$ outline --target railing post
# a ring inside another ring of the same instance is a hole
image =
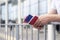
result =
[[[16,40],[19,40],[19,25],[15,25],[16,29]]]
[[[56,40],[55,32],[55,28],[54,25],[50,24],[46,25],[48,26],[48,29],[47,40]]]
[[[8,26],[7,28],[8,21],[8,0],[6,0],[5,3],[5,9],[6,7],[5,12],[5,26],[6,34],[5,35],[7,39],[8,40]]]
[[[44,40],[47,40],[47,34],[46,29],[47,25],[44,25]]]
[[[19,24],[18,27],[16,25],[16,40],[19,40],[19,29],[21,34],[21,24],[20,26],[21,23],[21,0],[18,0],[18,6],[17,4],[18,10],[17,14],[18,12],[17,16],[18,14],[18,20],[15,22]],[[20,30],[19,28],[20,27]]]

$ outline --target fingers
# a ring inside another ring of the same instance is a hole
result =
[[[35,25],[33,25],[36,29],[39,24],[39,18],[34,24]]]
[[[40,30],[44,27],[42,26],[37,26],[39,27],[35,27],[33,28],[40,29]]]
[[[36,28],[41,30],[43,27],[43,25],[41,25]]]
[[[41,29],[42,27],[41,21],[38,19],[34,24],[34,26],[33,24],[34,28]]]

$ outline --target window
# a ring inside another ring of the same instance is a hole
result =
[[[9,4],[9,19],[11,20],[15,20],[17,17],[17,5],[13,6],[11,5],[13,4]]]
[[[21,8],[22,6],[21,10],[22,8],[22,15],[24,15],[24,17],[28,15],[29,14],[36,15],[41,14],[39,15],[47,13],[47,6],[48,8],[47,4],[47,0],[39,0],[39,3],[38,0],[25,0],[22,4]],[[38,4],[39,4],[40,5],[38,5]],[[38,7],[39,6],[39,9]]]
[[[38,15],[38,3],[35,3],[37,4],[31,5],[31,14],[34,15]]]
[[[29,16],[29,7],[24,7],[24,14],[23,14],[25,18],[28,14]]]
[[[5,20],[5,16],[6,14],[5,9],[6,9],[4,4],[2,7],[2,20]]]
[[[44,14],[47,13],[47,8],[48,8],[47,4],[47,0],[44,0],[40,1],[39,5],[40,3],[40,14]]]
[[[17,5],[18,4],[18,0],[11,0],[12,5]]]
[[[6,24],[5,23],[5,17],[6,15],[5,8],[6,10],[5,5],[3,5],[2,8],[1,13],[2,11],[1,16],[1,24]],[[1,25],[3,26],[5,25]]]
[[[24,2],[26,0],[21,0],[21,2]]]
[[[11,2],[8,6],[8,20],[16,20],[17,18],[17,5],[13,6],[12,6]],[[4,9],[6,9],[5,5],[2,5],[2,19],[1,17],[2,23],[5,22],[6,10]]]
[[[38,1],[38,0],[31,0],[31,5],[39,2]]]
[[[26,0],[24,3],[24,7],[30,6],[29,5],[29,1],[31,0]]]
[[[0,16],[2,13],[2,6],[0,6]]]

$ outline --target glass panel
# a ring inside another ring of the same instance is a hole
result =
[[[0,16],[2,16],[1,20],[1,24],[5,24],[5,14],[6,16],[5,9],[6,9],[4,4],[2,7],[2,15]]]
[[[44,1],[39,3],[40,5],[39,4],[40,8],[40,14],[44,14],[47,13],[47,7],[48,9],[47,2],[48,1]]]
[[[24,1],[24,7],[29,6],[29,0],[25,0],[27,1]]]
[[[38,1],[38,0],[31,0],[31,5],[39,2]]]
[[[35,3],[37,4],[31,5],[31,14],[34,15],[38,15],[38,3]]]
[[[1,21],[2,11],[2,6],[0,6],[0,23],[1,25]]]
[[[28,14],[29,16],[29,7],[24,7],[24,16],[25,18]]]
[[[13,4],[9,4],[9,23],[12,22],[12,23],[16,23],[17,15],[17,5],[13,6],[11,5]]]
[[[23,19],[24,15],[24,3],[21,3],[21,12],[22,16],[21,16]]]
[[[17,5],[18,4],[18,0],[10,0],[12,1],[12,5]]]

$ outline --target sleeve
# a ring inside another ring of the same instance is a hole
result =
[[[49,3],[48,1],[48,11],[52,10],[56,10],[55,0],[53,0]]]

